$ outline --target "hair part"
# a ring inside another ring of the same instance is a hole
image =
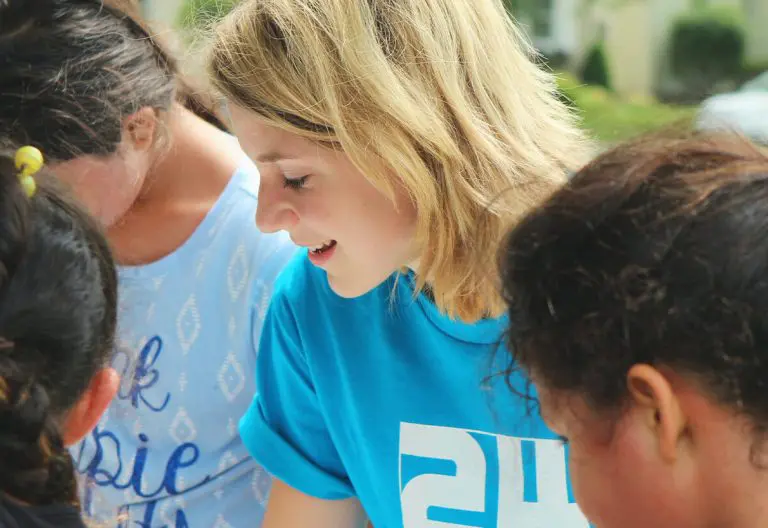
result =
[[[113,345],[116,321],[117,279],[114,262],[104,235],[96,222],[66,195],[53,177],[42,172],[36,175],[37,191],[31,199],[26,196],[20,185],[13,162],[9,157],[0,156],[0,493],[31,505],[78,503],[77,486],[72,460],[63,443],[60,423],[65,414],[83,395],[96,372],[108,361]]]
[[[699,136],[673,139],[656,135],[617,147],[593,161],[513,230],[500,253],[503,289],[511,324],[509,331],[510,373],[523,368],[549,391],[579,395],[592,407],[605,413],[617,412],[628,402],[627,372],[635,363],[669,367],[686,376],[715,402],[749,418],[758,434],[768,426],[768,407],[765,396],[768,367],[768,201],[768,156],[743,139],[727,136]]]
[[[469,322],[503,312],[495,271],[488,267],[503,235],[519,216],[563,182],[567,171],[581,165],[589,148],[573,117],[557,97],[553,76],[533,64],[533,50],[507,15],[500,0],[423,0],[343,2],[339,0],[296,2],[288,0],[256,0],[243,2],[216,28],[208,69],[216,87],[229,99],[270,124],[343,150],[363,173],[390,197],[396,184],[405,187],[417,209],[417,237],[421,250],[417,289],[430,283],[438,308]]]

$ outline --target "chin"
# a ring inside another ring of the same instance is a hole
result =
[[[327,277],[330,288],[335,294],[343,298],[352,299],[363,296],[381,284],[383,281],[374,282],[374,281],[347,280],[333,276],[328,273]]]

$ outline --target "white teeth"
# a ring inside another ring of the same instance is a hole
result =
[[[310,251],[317,252],[326,249],[332,245],[335,242],[331,239],[318,246],[311,246],[309,247]]]

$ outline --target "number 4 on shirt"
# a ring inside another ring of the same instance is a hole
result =
[[[574,502],[569,489],[565,448],[559,440],[511,437],[445,427],[403,423],[400,432],[400,474],[401,504],[404,528],[447,528],[452,527],[501,528],[587,528],[589,524]]]

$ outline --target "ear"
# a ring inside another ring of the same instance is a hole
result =
[[[69,412],[63,424],[63,440],[66,447],[75,444],[91,431],[95,427],[116,394],[121,380],[115,369],[111,368],[103,368],[93,377],[88,388],[81,398]]]
[[[124,140],[131,144],[135,150],[142,151],[148,150],[154,145],[158,124],[158,119],[155,110],[149,107],[143,107],[138,111],[124,119],[123,128],[123,136]]]
[[[680,442],[687,433],[687,418],[682,408],[679,398],[667,377],[661,372],[652,366],[639,364],[632,367],[627,373],[627,384],[633,405],[656,438],[660,454],[665,461],[673,462],[677,459]]]

